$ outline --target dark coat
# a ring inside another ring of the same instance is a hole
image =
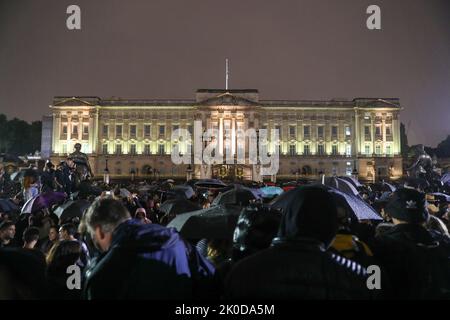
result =
[[[399,224],[377,237],[373,245],[373,249],[375,256],[389,277],[392,287],[392,291],[389,296],[393,298],[408,299],[419,299],[450,298],[450,247],[447,240],[438,234],[429,231],[420,225],[414,224]]]
[[[283,299],[367,299],[371,297],[366,285],[366,276],[365,269],[356,263],[339,256],[326,252],[320,243],[304,239],[289,243],[281,243],[242,260],[235,265],[225,281],[225,298]]]
[[[128,220],[117,227],[113,234],[113,239],[110,249],[99,257],[86,272],[86,283],[84,291],[85,298],[90,299],[188,299],[200,297],[212,297],[212,293],[207,291],[212,288],[212,280],[214,272],[212,265],[199,255],[196,250],[180,238],[179,234],[172,228],[167,228],[154,224],[139,224],[132,220]]]

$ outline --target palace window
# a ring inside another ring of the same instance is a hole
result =
[[[386,129],[386,135],[388,136],[392,134],[391,127],[390,125],[387,125],[385,129]]]
[[[144,136],[148,138],[149,137],[151,136],[151,126],[149,124],[145,124],[147,125],[144,125]]]
[[[78,124],[73,124],[72,127],[72,134],[74,135],[78,135]]]
[[[305,137],[309,137],[310,133],[310,126],[304,126],[303,129],[304,133],[303,131]]]
[[[122,125],[116,125],[116,138],[118,138],[122,137]]]
[[[294,138],[295,140],[296,132],[296,127],[294,126],[289,126],[289,132],[290,138]]]
[[[67,124],[63,124],[62,127],[62,134],[67,135]]]
[[[103,144],[102,147],[102,153],[104,154],[108,154],[108,144]]]
[[[364,129],[365,140],[367,141],[371,140],[370,126],[365,126]]]
[[[376,155],[380,155],[381,153],[381,146],[380,145],[376,145],[375,150]]]
[[[323,138],[324,134],[324,126],[319,126],[317,127],[318,131],[318,136],[319,138]]]
[[[332,155],[337,155],[338,153],[338,146],[336,145],[332,145]]]
[[[136,144],[131,144],[130,147],[130,153],[131,155],[135,155],[136,153]]]
[[[350,126],[346,126],[345,129],[345,133],[346,137],[350,137],[351,135],[351,130]]]
[[[307,143],[305,146],[304,144],[304,155],[310,155],[310,147]]]
[[[375,129],[375,134],[377,137],[381,136],[381,126],[376,126]]]
[[[89,133],[89,125],[87,124],[83,124],[83,135],[88,135]]]
[[[160,155],[164,155],[165,153],[165,145],[163,144],[159,144],[158,147],[158,154]]]
[[[333,138],[336,138],[338,134],[338,127],[336,126],[332,126],[331,129],[331,134]]]
[[[370,155],[370,145],[365,145],[365,153],[366,155]]]
[[[144,147],[144,154],[146,155],[150,155],[151,151],[150,150],[150,146],[149,144],[145,144]]]
[[[117,155],[121,155],[122,153],[122,145],[120,144],[116,144],[116,147],[115,152]]]
[[[346,147],[346,155],[347,157],[351,156],[352,152],[352,148],[350,144],[347,144]]]
[[[290,145],[289,148],[289,152],[290,156],[295,156],[296,154],[296,145]]]
[[[165,126],[164,125],[160,125],[159,128],[159,134],[161,135],[165,135]]]
[[[103,125],[102,133],[104,137],[107,137],[108,135],[109,130],[109,126],[105,124],[106,125]]]
[[[319,144],[318,147],[318,155],[324,155],[325,153],[324,149],[324,145],[323,144]]]
[[[386,147],[386,155],[391,155],[391,147],[392,146],[388,145]]]
[[[130,125],[130,138],[136,138],[137,129],[136,125]]]

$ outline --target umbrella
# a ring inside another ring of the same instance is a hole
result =
[[[450,173],[446,173],[441,177],[441,181],[445,186],[445,184],[449,184],[450,186]]]
[[[167,191],[168,196],[173,196],[177,198],[188,199],[192,198],[193,197],[195,193],[192,187],[188,185],[180,185],[173,187],[171,190]]]
[[[36,170],[30,169],[22,169],[11,174],[10,177],[11,181],[18,181],[24,178],[25,177],[31,176],[37,178],[38,178],[39,174]]]
[[[181,214],[174,218],[167,226],[176,228],[185,239],[232,239],[233,235],[241,209],[241,206],[225,205],[218,205],[209,208],[187,213]]]
[[[161,211],[169,215],[176,215],[192,211],[199,210],[200,208],[197,204],[185,199],[171,199],[164,202],[163,202],[159,209]]]
[[[5,212],[5,213],[10,212],[17,211],[18,209],[18,207],[12,200],[8,199],[0,199],[0,211]]]
[[[385,182],[383,182],[384,188],[386,188],[382,191],[394,192],[396,191],[396,187],[393,185],[389,183]]]
[[[356,178],[348,176],[340,176],[339,179],[346,180],[346,181],[351,183],[355,188],[358,188],[363,186]]]
[[[372,207],[359,197],[345,193],[334,188],[321,185],[325,188],[331,193],[335,199],[337,203],[343,204],[348,213],[351,218],[355,218],[359,220],[383,220],[378,214]],[[271,202],[271,208],[286,210],[293,203],[299,199],[297,195],[299,188],[297,188],[282,194]]]
[[[358,190],[354,187],[352,183],[348,181],[341,178],[335,177],[329,177],[324,179],[324,185],[338,190],[351,195],[357,195],[359,194]]]
[[[81,219],[81,218],[86,209],[87,210],[91,204],[89,201],[85,200],[78,200],[74,201],[68,201],[69,205],[66,205],[63,210],[60,210],[61,214],[57,214],[55,209],[55,215],[56,213],[61,221],[65,221],[69,219],[77,217]]]
[[[131,196],[131,192],[128,190],[124,188],[120,188],[120,197],[125,198]]]
[[[435,192],[437,193],[432,193],[432,195],[434,195],[439,201],[444,202],[450,203],[450,195],[444,194],[445,193]]]
[[[219,194],[213,201],[211,205],[213,206],[218,205],[224,204],[247,205],[251,202],[258,199],[255,195],[249,188],[241,187],[235,187],[235,188]]]
[[[223,188],[227,186],[225,183],[220,180],[216,179],[201,179],[195,183],[195,187],[204,188]]]
[[[49,208],[55,204],[62,202],[66,197],[65,193],[61,192],[46,192],[48,193],[43,193],[30,199],[26,202],[22,208],[21,213],[31,213],[41,210],[39,209]]]
[[[283,189],[275,186],[265,186],[267,187],[260,188],[260,189],[263,194],[264,195],[262,197],[266,198],[270,198],[276,196],[277,196],[283,193]]]

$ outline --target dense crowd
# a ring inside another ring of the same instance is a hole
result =
[[[284,185],[250,182],[225,183],[215,179],[195,180],[177,183],[172,180],[146,182],[126,181],[110,184],[99,181],[76,181],[73,159],[69,158],[56,167],[48,162],[42,172],[32,168],[25,170],[18,179],[13,179],[0,167],[0,299],[326,299],[450,299],[450,197],[449,186],[441,182],[428,182],[422,179],[407,179],[401,182],[364,185],[349,177],[332,177],[318,181],[297,181]]]

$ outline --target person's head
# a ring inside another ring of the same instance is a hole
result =
[[[67,156],[66,161],[67,166],[72,167],[74,166],[74,161],[72,157],[68,157]]]
[[[48,269],[49,273],[58,272],[62,272],[65,274],[68,266],[75,264],[80,257],[81,253],[81,244],[77,241],[63,240],[52,247],[47,258]]]
[[[45,169],[48,171],[49,171],[53,170],[55,166],[54,165],[51,161],[47,161],[45,165]]]
[[[295,241],[299,239],[306,239],[316,241],[323,244],[326,249],[331,243],[336,235],[337,227],[337,206],[333,196],[326,188],[320,185],[305,185],[287,192],[285,196],[287,201],[285,205],[281,206],[283,213],[277,237],[273,242],[274,243],[289,241]]]
[[[145,208],[137,208],[135,214],[135,218],[138,219],[142,220],[146,218],[146,212]]]
[[[80,143],[76,143],[74,146],[75,150],[79,152],[80,151],[82,146],[81,145]]]
[[[413,189],[403,188],[404,189],[399,189],[394,192],[386,206],[385,211],[393,220],[394,224],[408,223],[417,224],[422,224],[428,221],[429,215],[427,208],[427,203],[425,198],[425,194]]]
[[[121,201],[110,198],[105,198],[95,201],[87,210],[85,219],[87,228],[94,242],[99,249],[103,251],[107,251],[111,245],[112,239],[112,234],[118,225],[131,218],[130,214]]]
[[[233,236],[233,249],[232,256],[234,261],[237,261],[247,256],[269,247],[273,238],[276,236],[281,218],[281,213],[261,206],[252,206],[242,210],[240,215]]]
[[[74,224],[70,223],[66,223],[61,226],[59,230],[59,234],[60,240],[73,240],[74,236],[75,237],[77,230],[76,226]]]
[[[34,227],[29,227],[23,232],[23,236],[24,246],[28,248],[34,248],[34,247],[39,239],[39,237],[40,233],[38,228]]]
[[[52,226],[49,228],[48,239],[53,242],[58,240],[59,238],[59,227],[57,226]]]
[[[16,230],[15,225],[12,221],[5,220],[7,221],[3,221],[0,225],[0,240],[3,241],[10,241],[10,240],[14,239],[15,234]]]

